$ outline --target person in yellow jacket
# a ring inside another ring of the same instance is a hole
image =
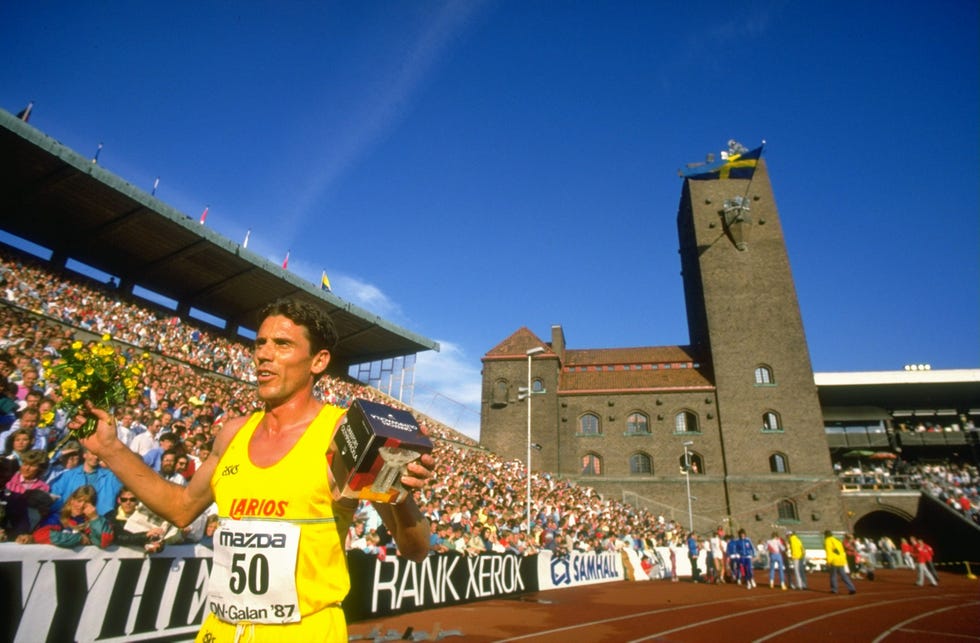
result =
[[[808,589],[806,575],[806,549],[801,539],[793,530],[787,531],[787,538],[789,550],[790,563],[793,574],[794,585],[794,589],[800,590],[804,590]]]
[[[838,576],[842,579],[844,584],[852,595],[856,593],[855,587],[847,571],[847,560],[843,544],[839,539],[834,536],[830,530],[824,531],[824,543],[827,565],[830,577],[831,594],[838,594],[838,586],[837,582]]]
[[[255,341],[253,359],[262,411],[227,421],[215,439],[213,450],[185,488],[164,480],[117,438],[116,428],[106,412],[89,404],[86,413],[99,419],[96,432],[83,440],[84,446],[99,456],[130,490],[158,515],[183,528],[214,502],[218,506],[220,526],[214,537],[214,553],[208,600],[210,610],[196,638],[199,642],[254,641],[347,643],[347,627],[340,605],[351,586],[342,544],[357,503],[343,499],[335,502],[327,459],[329,444],[346,411],[317,400],[313,385],[326,371],[338,335],[328,315],[315,306],[294,300],[280,300],[264,308]],[[374,505],[405,558],[421,562],[429,550],[429,524],[410,494],[402,503]],[[436,465],[428,453],[410,464],[399,482],[411,491],[422,488]]]

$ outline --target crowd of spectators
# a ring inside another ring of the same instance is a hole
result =
[[[980,471],[975,465],[946,463],[947,464],[924,464],[913,467],[911,476],[920,480],[922,489],[932,495],[971,522],[980,526]]]
[[[151,304],[127,297],[115,287],[0,250],[0,409],[0,483],[6,488],[1,538],[58,544],[49,534],[60,529],[89,535],[70,543],[104,545],[110,542],[158,551],[168,543],[208,542],[217,520],[210,511],[186,529],[177,529],[152,514],[106,469],[74,441],[64,442],[67,418],[58,409],[58,389],[45,365],[72,341],[109,333],[126,356],[148,353],[152,356],[143,375],[142,396],[115,410],[119,437],[162,475],[179,483],[189,480],[210,451],[213,438],[223,421],[257,409],[250,347]],[[530,530],[525,496],[527,481],[524,462],[503,460],[449,427],[416,413],[425,431],[434,439],[437,468],[432,483],[419,493],[417,502],[432,524],[431,551],[456,551],[470,556],[493,551],[529,555],[546,549],[560,555],[572,551],[617,551],[628,547],[648,553],[658,546],[685,547],[689,536],[680,524],[661,515],[601,496],[591,488],[543,472],[531,474]],[[954,505],[977,520],[977,469],[938,467],[921,469],[923,484],[955,500]],[[365,503],[355,516],[346,547],[383,557],[397,550],[376,512]],[[326,402],[347,408],[356,397],[407,408],[379,391],[348,379],[326,376],[318,383],[318,393]],[[62,515],[67,500],[81,486],[94,492],[86,503],[75,503],[81,514]],[[102,520],[112,527],[108,541]]]
[[[44,366],[64,346],[80,337],[110,334],[126,355],[147,352],[153,356],[144,375],[143,395],[115,412],[120,438],[163,475],[174,480],[189,479],[210,449],[211,440],[225,419],[250,412],[256,406],[249,347],[138,301],[127,301],[115,287],[69,273],[56,274],[47,265],[19,256],[1,255],[0,281],[6,306],[0,306],[0,374],[7,387],[0,399],[1,428],[0,443],[6,469],[3,479],[18,499],[7,503],[6,536],[16,538],[53,522],[72,486],[86,480],[96,491],[96,509],[114,525],[128,523],[155,542],[194,542],[206,536],[207,516],[184,531],[170,527],[141,507],[132,519],[132,494],[74,442],[55,448],[65,433],[66,417],[54,411],[58,403],[58,390]],[[602,550],[681,543],[685,535],[674,521],[601,497],[591,489],[544,474],[532,474],[532,531],[526,530],[525,469],[520,461],[507,462],[484,450],[471,439],[427,417],[418,416],[425,431],[434,438],[438,467],[433,483],[417,499],[433,528],[433,551],[515,551],[526,555],[538,551]],[[353,381],[325,376],[318,389],[324,401],[346,408],[356,397],[406,407],[377,390]],[[350,547],[390,553],[395,549],[370,505],[364,505],[351,531]],[[37,477],[50,487],[55,497],[46,512],[20,503],[25,454],[27,460],[43,458]],[[132,534],[121,534],[116,542],[133,541]]]
[[[935,421],[920,419],[913,424],[906,422],[898,422],[895,426],[895,430],[902,433],[957,433],[963,431],[976,431],[978,430],[973,419],[962,413],[956,421],[948,423],[940,423]]]
[[[980,468],[967,462],[935,461],[914,462],[903,459],[896,454],[891,454],[894,458],[862,463],[858,461],[847,467],[836,462],[835,468],[844,489],[884,491],[891,490],[920,490],[938,499],[970,522],[980,526]]]

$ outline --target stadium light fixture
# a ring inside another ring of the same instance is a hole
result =
[[[532,379],[532,357],[545,351],[543,346],[537,346],[526,351],[527,361],[527,387],[523,392],[527,405],[527,451],[526,474],[526,526],[527,534],[530,536],[532,528],[531,523],[531,454],[532,450],[531,431],[532,426],[531,415]]]

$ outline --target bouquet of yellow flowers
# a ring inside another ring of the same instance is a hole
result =
[[[100,341],[84,344],[80,341],[75,341],[67,348],[61,350],[59,359],[48,367],[54,380],[58,383],[61,400],[58,405],[72,418],[84,411],[84,402],[91,401],[96,407],[110,411],[130,398],[139,396],[142,376],[149,356],[144,353],[140,358],[130,361],[110,344],[111,336],[107,334],[102,336]],[[89,418],[83,426],[70,432],[69,437],[84,438],[92,434],[96,427],[96,418]]]

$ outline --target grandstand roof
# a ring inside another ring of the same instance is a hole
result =
[[[341,366],[438,349],[439,343],[401,328],[314,285],[219,234],[51,138],[7,112],[0,110],[0,204],[4,213],[1,227],[10,233],[53,251],[53,258],[72,259],[179,302],[183,305],[229,321],[229,329],[255,329],[262,306],[280,297],[288,296],[314,303],[330,312],[342,340],[334,352],[334,363]]]
[[[814,377],[822,407],[844,407],[860,405],[874,405],[890,411],[906,411],[924,415],[955,409],[980,409],[980,369],[948,369],[942,370],[847,372],[814,373]]]

